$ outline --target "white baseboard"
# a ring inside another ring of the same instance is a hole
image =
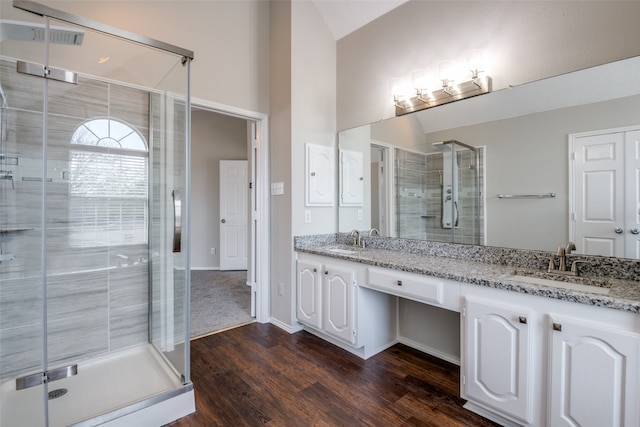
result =
[[[469,401],[462,406],[468,410],[484,417],[505,427],[522,427],[522,425],[504,417],[503,417],[491,410],[486,409],[483,407],[470,401]]]
[[[209,270],[216,271],[220,270],[219,266],[217,267],[197,267],[191,266],[190,269],[191,271],[196,270],[200,271]]]
[[[404,337],[398,336],[398,342],[438,358],[460,366],[460,358],[457,356],[444,353],[434,348],[426,346],[420,343]]]
[[[297,323],[294,325],[289,325],[279,320],[272,317],[268,322],[282,329],[291,334],[294,333],[301,331],[303,328],[302,324]]]

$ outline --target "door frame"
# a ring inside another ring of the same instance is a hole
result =
[[[256,206],[250,217],[252,225],[249,229],[251,234],[249,250],[256,255],[250,258],[254,272],[251,276],[255,282],[250,284],[255,293],[255,313],[256,321],[260,323],[268,323],[270,319],[270,295],[269,286],[270,270],[269,247],[270,243],[269,224],[270,201],[269,196],[270,192],[269,175],[269,138],[268,115],[266,114],[191,97],[191,109],[207,111],[246,120],[255,124],[255,149],[248,153],[250,162],[253,166],[255,171],[255,182],[259,185],[254,185]]]
[[[576,194],[575,183],[575,150],[576,140],[583,137],[587,137],[617,133],[626,133],[634,131],[640,131],[640,124],[638,125],[626,126],[613,128],[601,129],[593,131],[574,133],[568,134],[568,179],[569,183],[568,194],[568,202],[569,212],[568,221],[569,241],[574,242],[576,237],[576,233],[575,229],[576,223],[576,211],[575,198]],[[624,142],[626,150],[626,136]],[[623,199],[626,197],[623,194]]]

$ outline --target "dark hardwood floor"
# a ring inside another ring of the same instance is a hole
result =
[[[195,387],[196,413],[170,424],[171,427],[196,426],[436,426],[494,426],[498,425],[462,408],[464,401],[459,397],[459,367],[399,344],[365,361],[304,331],[289,335],[274,325],[254,323],[195,340],[191,344],[191,376]]]

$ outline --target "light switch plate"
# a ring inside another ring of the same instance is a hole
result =
[[[273,182],[275,183],[271,183],[271,195],[283,195],[284,193],[284,182]]]
[[[304,217],[304,222],[307,223],[311,223],[311,211],[309,210],[305,210]]]

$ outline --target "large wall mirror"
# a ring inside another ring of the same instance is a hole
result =
[[[640,56],[519,86],[343,131],[339,135],[339,231],[375,229],[386,236],[552,251],[571,240],[577,245],[576,253],[640,258]]]

